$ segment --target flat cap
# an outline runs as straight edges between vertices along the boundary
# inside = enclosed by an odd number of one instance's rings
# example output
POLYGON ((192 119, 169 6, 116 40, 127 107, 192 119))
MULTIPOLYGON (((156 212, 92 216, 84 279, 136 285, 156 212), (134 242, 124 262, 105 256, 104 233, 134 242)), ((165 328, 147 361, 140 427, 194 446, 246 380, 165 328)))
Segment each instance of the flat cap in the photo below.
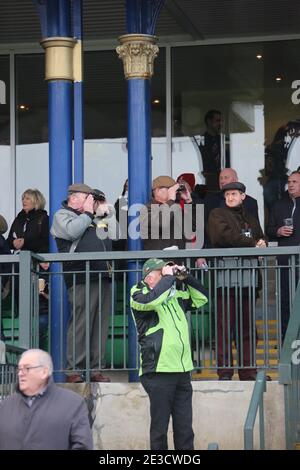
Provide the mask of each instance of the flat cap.
POLYGON ((162 175, 154 179, 152 183, 152 188, 153 190, 160 187, 164 187, 169 188, 175 185, 176 183, 176 181, 172 178, 169 176, 162 175))
POLYGON ((153 271, 162 269, 166 264, 166 262, 160 259, 152 258, 150 259, 149 259, 144 263, 142 271, 142 278, 144 279, 149 273, 153 271))
POLYGON ((5 218, 1 215, 0 216, 0 234, 4 234, 8 229, 8 226, 5 218))
POLYGON ((89 194, 92 192, 92 188, 89 186, 85 184, 81 183, 75 183, 77 184, 73 184, 68 187, 68 193, 76 193, 76 192, 89 194))
POLYGON ((243 183, 239 182, 232 182, 223 186, 222 189, 223 193, 228 190, 237 190, 243 193, 247 192, 246 191, 246 187, 243 183))

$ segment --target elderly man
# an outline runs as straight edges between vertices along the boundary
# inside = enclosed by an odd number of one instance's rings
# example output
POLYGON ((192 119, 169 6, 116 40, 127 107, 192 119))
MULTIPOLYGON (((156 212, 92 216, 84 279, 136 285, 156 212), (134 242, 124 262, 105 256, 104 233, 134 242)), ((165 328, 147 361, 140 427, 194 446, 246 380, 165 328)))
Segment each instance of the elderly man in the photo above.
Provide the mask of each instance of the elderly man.
MULTIPOLYGON (((243 268, 240 279, 237 270, 233 269, 223 272, 219 269, 217 276, 217 327, 218 373, 220 380, 231 380, 233 375, 232 338, 236 324, 240 325, 236 332, 242 330, 242 337, 238 345, 239 361, 239 374, 240 380, 256 380, 256 370, 250 356, 251 345, 255 344, 255 333, 250 323, 249 290, 257 288, 253 284, 252 268, 256 268, 257 260, 243 260, 243 268), (252 363, 252 368, 248 367, 252 363)), ((213 248, 223 248, 266 247, 264 235, 257 219, 245 211, 243 204, 246 197, 246 186, 238 181, 223 186, 226 207, 216 208, 210 213, 208 224, 208 232, 213 248)), ((231 268, 238 267, 235 259, 225 258, 220 260, 218 267, 231 268)))
MULTIPOLYGON (((298 170, 293 172, 288 178, 288 191, 282 199, 276 202, 272 209, 266 231, 267 235, 273 240, 278 241, 278 246, 299 246, 300 242, 300 174, 298 170)), ((281 272, 281 321, 282 339, 284 339, 290 315, 290 294, 289 289, 290 285, 289 270, 287 267, 282 267, 281 272)), ((283 266, 289 266, 289 256, 280 256, 278 259, 279 264, 283 266)), ((296 283, 298 280, 298 271, 296 268, 296 283)))
MULTIPOLYGON (((92 371, 91 378, 92 382, 110 382, 109 378, 102 375, 98 369, 105 368, 105 354, 111 306, 111 267, 107 261, 90 261, 90 285, 86 287, 85 262, 80 261, 64 262, 64 271, 76 272, 75 279, 71 273, 64 276, 67 287, 71 313, 67 334, 67 367, 70 371, 67 375, 67 382, 81 382, 85 379, 80 372, 86 368, 85 360, 86 298, 87 287, 89 292, 90 318, 90 337, 91 367, 92 371), (99 360, 99 341, 101 337, 101 357, 99 360), (99 327, 99 312, 101 319, 101 331, 99 327), (99 300, 99 291, 101 296, 99 300)), ((50 233, 55 237, 59 253, 80 252, 103 252, 112 250, 112 239, 117 238, 117 224, 113 207, 108 205, 103 192, 95 190, 84 184, 74 184, 68 187, 68 200, 62 203, 62 208, 55 213, 50 233)))
POLYGON ((49 354, 39 349, 32 349, 27 351, 21 356, 18 367, 18 382, 17 391, 0 404, 0 450, 92 450, 93 446, 87 407, 83 398, 78 394, 55 385, 52 379, 53 364, 49 354))
POLYGON ((197 309, 207 302, 206 292, 199 281, 185 272, 185 267, 152 258, 144 263, 142 274, 143 280, 131 288, 131 299, 130 304, 137 328, 141 350, 141 383, 149 396, 151 418, 150 441, 152 450, 163 450, 168 448, 167 435, 169 421, 171 414, 173 422, 174 445, 176 450, 184 450, 193 449, 193 443, 194 435, 192 427, 192 392, 190 372, 193 368, 186 312, 192 309, 197 309))
MULTIPOLYGON (((219 186, 220 192, 213 194, 207 194, 204 200, 204 209, 205 227, 207 227, 207 224, 211 211, 216 208, 222 207, 226 207, 226 204, 223 191, 223 188, 226 184, 238 182, 238 176, 236 172, 233 168, 225 168, 220 172, 219 177, 219 186)), ((257 200, 252 197, 246 194, 243 202, 243 206, 246 211, 254 216, 259 223, 258 211, 258 207, 257 200)), ((205 246, 210 248, 210 242, 208 238, 206 232, 205 246)))
MULTIPOLYGON (((178 195, 179 185, 173 178, 163 175, 154 179, 152 183, 152 189, 153 197, 141 212, 140 219, 141 237, 143 240, 145 250, 182 249, 186 248, 186 243, 192 241, 193 237, 192 209, 183 211, 177 201, 178 195)), ((181 192, 181 198, 185 200, 187 204, 192 204, 192 199, 188 188, 181 192)))

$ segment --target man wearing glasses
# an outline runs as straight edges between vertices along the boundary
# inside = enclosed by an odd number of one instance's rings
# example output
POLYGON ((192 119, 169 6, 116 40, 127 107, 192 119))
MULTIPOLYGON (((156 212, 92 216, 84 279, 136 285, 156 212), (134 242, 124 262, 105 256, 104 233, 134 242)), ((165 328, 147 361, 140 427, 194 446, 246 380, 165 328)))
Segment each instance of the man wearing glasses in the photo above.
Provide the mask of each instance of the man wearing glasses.
POLYGON ((5 400, 0 403, 0 450, 92 450, 93 446, 87 407, 82 397, 72 391, 64 389, 55 385, 52 378, 53 366, 50 355, 44 351, 37 349, 32 349, 27 351, 21 356, 18 367, 18 383, 16 392, 5 400))

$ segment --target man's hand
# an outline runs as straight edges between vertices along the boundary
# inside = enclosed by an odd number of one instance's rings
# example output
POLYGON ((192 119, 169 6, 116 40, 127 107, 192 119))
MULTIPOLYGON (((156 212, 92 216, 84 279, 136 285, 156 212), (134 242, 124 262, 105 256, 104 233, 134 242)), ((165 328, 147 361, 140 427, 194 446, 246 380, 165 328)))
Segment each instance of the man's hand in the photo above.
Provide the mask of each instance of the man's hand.
POLYGON ((175 201, 176 199, 176 193, 179 187, 179 185, 177 182, 176 184, 169 188, 168 189, 168 200, 172 200, 175 201))
POLYGON ((260 239, 259 239, 256 244, 256 247, 263 248, 267 247, 267 245, 265 241, 266 240, 260 239))
POLYGON ((83 204, 83 211, 85 212, 89 212, 93 214, 94 212, 94 199, 92 195, 90 193, 85 200, 83 204))
POLYGON ((24 238, 18 238, 13 240, 13 245, 16 250, 21 250, 24 245, 24 238))
POLYGON ((255 246, 257 247, 255 248, 266 248, 267 246, 267 245, 264 239, 262 237, 261 239, 257 241, 255 246))
POLYGON ((196 267, 200 268, 201 269, 208 269, 208 266, 205 258, 198 258, 196 261, 196 267))
MULTIPOLYGON (((185 185, 185 190, 180 192, 181 199, 182 199, 187 203, 192 203, 192 199, 191 194, 188 188, 185 185)), ((181 184, 183 184, 182 182, 181 184)))
POLYGON ((105 201, 103 202, 99 202, 97 207, 96 210, 96 216, 101 217, 109 214, 109 207, 107 202, 105 201))
POLYGON ((277 231, 277 236, 280 237, 287 237, 291 236, 293 232, 293 228, 289 226, 281 226, 277 231))

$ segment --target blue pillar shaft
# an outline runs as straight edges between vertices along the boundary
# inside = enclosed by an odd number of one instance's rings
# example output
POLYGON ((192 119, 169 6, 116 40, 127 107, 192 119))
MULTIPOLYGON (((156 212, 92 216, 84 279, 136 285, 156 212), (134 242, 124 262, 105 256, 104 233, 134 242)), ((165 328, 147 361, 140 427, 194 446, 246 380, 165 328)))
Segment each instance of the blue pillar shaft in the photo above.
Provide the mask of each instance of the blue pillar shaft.
MULTIPOLYGON (((72 115, 71 111, 72 97, 72 82, 60 80, 53 80, 48 83, 48 110, 49 144, 50 214, 50 223, 52 223, 54 213, 61 207, 61 203, 66 197, 68 185, 72 183, 72 115)), ((53 275, 51 285, 51 353, 54 365, 54 370, 58 371, 64 367, 64 354, 66 341, 65 337, 68 307, 66 292, 61 296, 61 275, 53 275)), ((70 0, 47 0, 47 31, 48 37, 59 36, 70 37, 70 0)), ((50 236, 50 252, 56 252, 57 248, 54 239, 50 236)), ((55 381, 63 381, 63 376, 58 373, 54 373, 55 381)), ((55 264, 50 268, 53 273, 58 272, 59 266, 55 264)))
MULTIPOLYGON (((150 81, 145 79, 130 79, 128 82, 128 175, 129 207, 133 204, 139 203, 144 204, 149 200, 151 175, 151 139, 150 96, 150 81)), ((129 356, 129 367, 134 369, 138 367, 136 353, 137 338, 135 325, 131 315, 129 313, 128 328, 129 356)), ((142 250, 142 243, 141 239, 134 240, 129 237, 128 242, 128 250, 142 250)), ((136 283, 136 273, 129 273, 129 287, 136 283)), ((138 380, 138 376, 136 371, 129 372, 129 380, 132 382, 138 380)), ((129 263, 129 269, 134 269, 136 263, 129 263)), ((129 215, 129 225, 132 218, 129 215)))

